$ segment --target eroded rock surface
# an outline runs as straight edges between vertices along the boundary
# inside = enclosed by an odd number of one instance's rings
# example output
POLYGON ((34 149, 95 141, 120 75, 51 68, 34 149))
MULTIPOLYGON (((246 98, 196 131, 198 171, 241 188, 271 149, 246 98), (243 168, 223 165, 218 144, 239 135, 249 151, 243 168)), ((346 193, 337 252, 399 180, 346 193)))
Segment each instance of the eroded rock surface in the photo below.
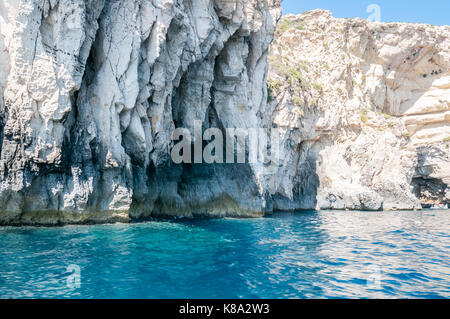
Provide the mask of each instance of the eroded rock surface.
POLYGON ((195 120, 202 120, 206 128, 212 125, 227 127, 259 127, 262 120, 257 114, 266 105, 267 53, 281 12, 279 0, 252 1, 208 0, 109 0, 4 0, 0 5, 0 120, 1 125, 0 194, 0 223, 5 224, 49 224, 122 221, 153 216, 260 216, 268 209, 264 194, 250 165, 216 165, 205 167, 201 165, 174 165, 169 157, 173 130, 178 127, 192 128, 195 120))
POLYGON ((362 209, 366 210, 393 209, 417 209, 424 205, 449 203, 450 165, 450 27, 399 23, 373 23, 359 19, 334 19, 329 11, 316 10, 297 16, 287 15, 279 23, 276 38, 271 48, 269 86, 273 99, 267 121, 285 128, 284 143, 287 155, 278 175, 281 182, 276 191, 274 207, 280 209, 304 209, 316 207, 322 209, 362 209))
POLYGON ((0 225, 122 222, 157 217, 256 217, 277 210, 320 209, 414 209, 426 205, 449 202, 450 94, 450 27, 395 23, 383 24, 356 19, 334 19, 329 12, 317 10, 298 16, 286 16, 281 21, 269 54, 269 50, 281 12, 279 0, 132 0, 2 0, 0 7, 0 225), (203 122, 203 128, 278 128, 281 132, 281 161, 277 167, 260 164, 176 164, 171 160, 172 134, 176 128, 186 128, 194 135, 195 120, 203 122))

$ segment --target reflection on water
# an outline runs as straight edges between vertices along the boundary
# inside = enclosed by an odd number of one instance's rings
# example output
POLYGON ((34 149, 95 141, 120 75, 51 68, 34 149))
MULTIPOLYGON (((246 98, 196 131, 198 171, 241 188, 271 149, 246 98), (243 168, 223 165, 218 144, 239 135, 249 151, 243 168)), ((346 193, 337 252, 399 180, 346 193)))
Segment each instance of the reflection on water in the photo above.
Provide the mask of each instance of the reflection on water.
POLYGON ((278 214, 264 219, 187 221, 179 223, 150 223, 127 225, 84 226, 57 228, 0 228, 0 298, 261 298, 450 298, 450 211, 426 211, 421 212, 313 212, 290 214, 278 214), (68 283, 73 275, 70 265, 79 266, 81 287, 77 289, 68 283))

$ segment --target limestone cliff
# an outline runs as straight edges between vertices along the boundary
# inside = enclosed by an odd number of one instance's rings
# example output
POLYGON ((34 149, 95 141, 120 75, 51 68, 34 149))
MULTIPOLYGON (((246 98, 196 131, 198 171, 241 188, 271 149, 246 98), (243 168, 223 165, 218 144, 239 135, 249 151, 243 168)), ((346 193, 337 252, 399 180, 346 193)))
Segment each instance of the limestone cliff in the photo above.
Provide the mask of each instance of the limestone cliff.
POLYGON ((360 209, 367 210, 420 208, 422 204, 449 202, 450 28, 396 23, 384 24, 355 20, 334 19, 328 12, 318 10, 299 16, 286 16, 279 23, 274 42, 270 48, 281 12, 279 0, 2 0, 0 7, 0 225, 122 222, 157 217, 256 217, 277 210, 318 209, 360 209), (175 164, 169 155, 174 142, 171 134, 178 128, 186 128, 195 137, 195 121, 201 121, 204 128, 278 128, 281 132, 281 161, 275 166, 262 163, 226 164, 175 164))
POLYGON ((51 224, 126 221, 153 216, 258 216, 267 210, 264 192, 255 178, 255 169, 249 165, 173 165, 168 151, 172 143, 172 133, 176 127, 192 128, 195 119, 203 120, 204 126, 239 127, 260 127, 260 110, 266 106, 267 53, 281 12, 280 0, 108 0, 1 0, 0 7, 0 135, 1 143, 0 174, 0 224, 51 224))
POLYGON ((289 15, 282 18, 270 54, 269 86, 271 93, 270 111, 266 121, 284 128, 285 161, 279 171, 280 184, 275 192, 275 209, 296 209, 316 207, 322 209, 414 209, 431 204, 450 203, 450 27, 400 23, 373 23, 359 19, 334 19, 329 11, 316 10, 297 16, 289 15))

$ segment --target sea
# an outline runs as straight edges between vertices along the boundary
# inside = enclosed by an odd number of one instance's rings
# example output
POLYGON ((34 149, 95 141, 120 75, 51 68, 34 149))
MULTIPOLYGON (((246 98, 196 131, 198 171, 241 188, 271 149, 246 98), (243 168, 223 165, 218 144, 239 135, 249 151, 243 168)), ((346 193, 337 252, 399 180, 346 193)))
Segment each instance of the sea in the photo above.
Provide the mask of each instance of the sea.
POLYGON ((450 298, 450 211, 428 211, 411 212, 310 211, 291 213, 277 213, 260 219, 211 219, 143 222, 143 223, 61 227, 57 228, 33 227, 0 227, 0 298, 78 298, 199 299, 269 298, 274 299, 371 298, 450 298))

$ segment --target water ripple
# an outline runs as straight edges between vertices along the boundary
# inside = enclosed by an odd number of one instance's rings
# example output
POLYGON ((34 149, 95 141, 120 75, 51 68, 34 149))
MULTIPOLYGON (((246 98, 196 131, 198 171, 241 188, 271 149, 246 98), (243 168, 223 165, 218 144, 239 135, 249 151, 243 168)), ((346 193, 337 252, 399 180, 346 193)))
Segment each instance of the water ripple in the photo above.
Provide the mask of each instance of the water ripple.
POLYGON ((0 228, 0 298, 280 298, 450 298, 450 212, 425 212, 311 212, 291 214, 276 214, 268 218, 239 220, 228 219, 134 224, 53 228, 0 228), (81 288, 72 289, 67 284, 69 265, 78 265, 80 269, 81 288))

